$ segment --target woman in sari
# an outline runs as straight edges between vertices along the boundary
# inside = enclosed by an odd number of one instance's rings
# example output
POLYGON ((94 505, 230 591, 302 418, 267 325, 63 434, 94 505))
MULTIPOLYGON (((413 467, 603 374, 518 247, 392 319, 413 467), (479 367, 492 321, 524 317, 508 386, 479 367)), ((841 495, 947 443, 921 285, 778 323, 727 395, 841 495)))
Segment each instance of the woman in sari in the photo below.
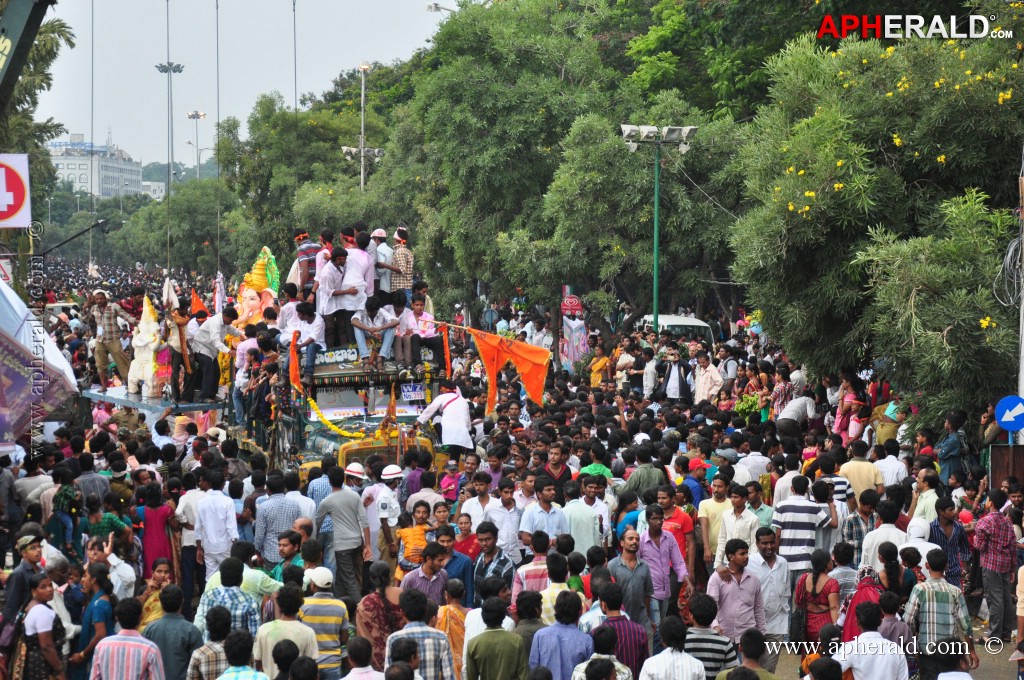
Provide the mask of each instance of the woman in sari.
POLYGON ((152 565, 157 558, 166 558, 169 562, 173 559, 172 544, 168 529, 168 525, 173 530, 177 530, 180 526, 174 515, 175 510, 173 501, 164 502, 161 486, 156 482, 148 484, 145 491, 145 506, 138 508, 138 514, 144 525, 142 540, 144 563, 143 577, 149 579, 152 575, 152 565))
POLYGON ((152 577, 147 580, 145 590, 136 597, 143 605, 143 613, 138 629, 140 633, 144 631, 145 627, 163 616, 164 612, 159 597, 164 586, 171 582, 172 566, 170 560, 162 557, 153 560, 151 567, 152 577))
POLYGON ((590 387, 599 387, 601 383, 609 373, 609 368, 612 362, 605 354, 604 347, 599 341, 594 347, 594 356, 589 365, 590 375, 590 387))
POLYGON ((883 589, 876 571, 873 567, 866 565, 858 569, 857 580, 857 588, 853 595, 845 602, 840 612, 840 619, 836 622, 843 626, 843 642, 848 642, 860 635, 861 631, 856 619, 855 612, 857 605, 863 602, 878 602, 883 589))
POLYGON ((833 432, 842 436, 844 447, 848 446, 851 440, 849 433, 850 424, 853 418, 857 417, 859 409, 868 403, 863 380, 851 372, 842 372, 841 377, 841 384, 838 396, 838 403, 835 421, 832 428, 833 432))
POLYGON ((831 560, 828 552, 819 548, 812 553, 811 560, 812 570, 801 575, 795 586, 795 606, 806 611, 806 626, 804 640, 809 643, 817 643, 822 628, 826 625, 837 621, 840 608, 840 586, 837 580, 829 575, 831 560))
POLYGON ((371 564, 368 574, 370 582, 374 589, 359 602, 356 609, 356 627, 358 635, 369 640, 373 650, 371 665, 378 672, 383 672, 387 637, 405 626, 407 620, 398 605, 401 589, 390 585, 392 581, 391 569, 387 562, 378 561, 371 564))
POLYGON ((82 585, 86 596, 90 598, 82 617, 82 625, 81 632, 73 653, 68 660, 69 667, 68 680, 88 680, 90 673, 93 653, 98 642, 114 631, 113 607, 117 599, 113 595, 113 587, 109 578, 109 568, 106 564, 96 562, 89 564, 82 578, 82 585))
POLYGON ((435 628, 444 633, 448 638, 452 651, 456 679, 462 677, 463 657, 463 652, 465 640, 465 619, 469 608, 462 606, 461 602, 465 594, 465 586, 460 579, 450 579, 446 585, 445 591, 447 604, 439 608, 435 628))
POLYGON ((54 587, 49 577, 43 572, 31 576, 29 583, 31 598, 24 610, 24 616, 18 626, 19 637, 13 656, 12 677, 24 680, 55 680, 64 676, 64 665, 59 650, 64 646, 65 630, 61 620, 49 605, 54 595, 54 587))

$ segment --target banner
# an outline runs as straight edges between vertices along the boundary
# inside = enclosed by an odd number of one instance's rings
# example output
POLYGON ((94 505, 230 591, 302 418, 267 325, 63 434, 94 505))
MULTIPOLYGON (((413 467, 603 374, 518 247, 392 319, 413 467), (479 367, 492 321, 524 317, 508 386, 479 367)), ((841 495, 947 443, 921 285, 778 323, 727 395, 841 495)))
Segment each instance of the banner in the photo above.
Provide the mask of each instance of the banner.
POLYGON ((590 351, 587 342, 587 331, 583 320, 563 316, 562 323, 562 339, 560 345, 560 356, 563 367, 570 367, 585 356, 590 351))

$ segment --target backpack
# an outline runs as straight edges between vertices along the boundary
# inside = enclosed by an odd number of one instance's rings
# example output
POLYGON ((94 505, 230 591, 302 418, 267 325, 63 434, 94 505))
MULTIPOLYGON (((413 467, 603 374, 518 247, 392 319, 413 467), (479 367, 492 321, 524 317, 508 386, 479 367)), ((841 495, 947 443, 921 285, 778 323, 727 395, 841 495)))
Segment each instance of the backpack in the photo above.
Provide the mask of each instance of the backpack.
POLYGON ((961 469, 965 472, 969 471, 973 467, 980 464, 980 453, 977 445, 975 441, 967 437, 961 430, 955 434, 959 441, 959 453, 961 469))

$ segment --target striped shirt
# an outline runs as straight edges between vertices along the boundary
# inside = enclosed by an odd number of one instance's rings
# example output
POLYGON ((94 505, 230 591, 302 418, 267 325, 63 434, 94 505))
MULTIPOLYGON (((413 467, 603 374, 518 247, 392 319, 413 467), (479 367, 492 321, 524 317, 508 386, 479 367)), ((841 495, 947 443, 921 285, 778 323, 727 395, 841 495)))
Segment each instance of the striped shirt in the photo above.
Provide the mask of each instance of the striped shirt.
POLYGON ((306 598, 298 615, 299 621, 312 628, 315 634, 319 651, 317 662, 319 670, 340 669, 342 664, 341 632, 349 630, 349 614, 343 601, 334 597, 330 592, 318 592, 306 598))
POLYGON ((613 652, 615 657, 630 669, 634 677, 638 677, 641 668, 649 655, 647 633, 644 627, 630 620, 622 615, 608 617, 602 625, 614 629, 617 635, 617 641, 613 652))
POLYGON ((685 652, 669 648, 647 660, 644 665, 637 680, 705 680, 706 676, 703 666, 700 661, 685 652))
POLYGON ((392 257, 392 265, 401 270, 401 273, 393 272, 391 275, 391 286, 394 291, 407 289, 411 289, 412 285, 414 257, 411 251, 403 243, 396 243, 392 257))
POLYGON ((315 243, 310 240, 306 239, 297 244, 297 249, 296 260, 298 263, 307 262, 309 267, 305 288, 306 291, 311 290, 314 284, 315 266, 316 257, 321 248, 319 244, 315 243))
MULTIPOLYGON (((542 604, 541 621, 546 625, 553 625, 556 623, 555 614, 555 602, 559 594, 565 591, 576 592, 569 589, 567 583, 561 583, 553 582, 541 592, 542 604)), ((585 608, 585 600, 582 593, 577 593, 581 601, 581 605, 585 608)))
POLYGON ((739 664, 735 645, 727 638, 708 628, 699 628, 694 626, 688 629, 684 646, 684 651, 700 661, 704 666, 707 678, 714 678, 722 670, 734 667, 739 664))
POLYGON ((248 666, 231 666, 216 680, 269 680, 267 675, 248 666))
POLYGON ((815 548, 815 530, 830 524, 830 514, 822 509, 818 504, 803 497, 792 496, 775 506, 772 524, 773 528, 780 531, 780 539, 779 554, 787 559, 791 572, 810 569, 810 557, 815 548))
POLYGON ((160 651, 156 644, 146 639, 137 630, 122 630, 119 634, 106 637, 97 644, 93 658, 90 678, 97 680, 164 680, 165 675, 160 651))
POLYGON ((849 482, 846 478, 836 474, 830 475, 822 475, 819 479, 833 485, 833 499, 838 504, 843 503, 847 503, 848 499, 852 497, 852 491, 850 487, 849 482))
POLYGON ((903 619, 917 635, 918 649, 927 649, 928 645, 944 638, 953 637, 958 639, 971 636, 972 632, 971 618, 961 590, 942 579, 929 578, 914 587, 906 604, 903 619))
POLYGON ((533 562, 523 565, 516 570, 513 579, 511 601, 515 603, 519 593, 525 590, 542 592, 550 583, 546 562, 546 555, 534 556, 533 562))
POLYGON ((953 522, 951 533, 948 537, 936 518, 930 525, 929 541, 939 546, 947 555, 947 567, 945 573, 946 579, 955 585, 959 584, 963 571, 963 565, 967 564, 970 558, 970 548, 965 530, 960 522, 953 522))

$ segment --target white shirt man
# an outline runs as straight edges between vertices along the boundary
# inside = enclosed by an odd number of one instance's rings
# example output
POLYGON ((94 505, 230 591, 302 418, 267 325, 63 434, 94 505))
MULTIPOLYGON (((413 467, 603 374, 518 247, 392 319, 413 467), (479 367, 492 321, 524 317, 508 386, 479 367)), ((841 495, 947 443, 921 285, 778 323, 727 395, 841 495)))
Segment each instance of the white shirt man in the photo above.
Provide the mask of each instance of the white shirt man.
POLYGON ((859 636, 843 645, 833 658, 839 662, 844 671, 852 669, 854 680, 876 680, 883 678, 890 680, 908 680, 908 668, 905 654, 898 643, 884 639, 878 631, 863 631, 859 636))
MULTIPOLYGON (((422 425, 430 422, 433 417, 439 416, 442 430, 442 443, 446 446, 458 446, 471 450, 475 447, 469 434, 472 423, 469 402, 455 389, 448 391, 444 391, 436 397, 418 417, 417 422, 422 425)), ((447 390, 442 386, 441 390, 447 390)))
POLYGON ((896 484, 900 484, 908 474, 906 466, 896 458, 887 455, 872 463, 881 470, 885 486, 896 484))
POLYGON ((351 311, 357 311, 364 308, 367 296, 372 295, 374 291, 374 283, 375 261, 367 251, 356 248, 349 248, 348 255, 341 288, 356 288, 358 292, 353 295, 336 296, 342 299, 340 308, 351 311))
MULTIPOLYGON (((376 253, 376 262, 380 264, 392 265, 393 249, 384 241, 377 242, 376 253)), ((381 292, 391 292, 391 271, 384 267, 377 267, 376 271, 379 281, 379 288, 381 292)))
POLYGON ((301 512, 301 516, 315 521, 317 506, 316 502, 312 499, 305 496, 298 490, 286 492, 285 496, 296 503, 299 507, 301 512))
POLYGON ((759 451, 752 451, 746 456, 738 461, 737 467, 742 467, 749 471, 752 479, 757 479, 766 472, 766 467, 770 460, 759 451))
POLYGON ((197 506, 195 533, 198 548, 203 550, 207 573, 212 574, 229 555, 232 543, 238 540, 234 501, 218 489, 210 489, 197 506))
POLYGON ((878 573, 884 569, 878 554, 878 547, 885 542, 890 542, 901 548, 908 540, 907 534, 892 524, 883 524, 866 534, 862 546, 860 566, 871 565, 878 573))
POLYGON ((803 423, 810 419, 814 419, 816 415, 814 398, 809 397, 798 397, 791 400, 783 409, 777 419, 788 419, 803 423))
POLYGON ((194 527, 197 520, 198 503, 206 496, 206 491, 196 488, 188 491, 182 496, 175 513, 176 519, 182 524, 181 547, 196 547, 196 537, 194 527), (186 525, 190 525, 194 528, 188 529, 186 525))
POLYGON ((303 320, 301 317, 297 317, 292 326, 292 330, 298 330, 300 334, 297 342, 301 344, 308 339, 312 338, 314 342, 322 347, 326 347, 325 338, 325 324, 322 316, 318 314, 314 314, 312 321, 303 320))
MULTIPOLYGON (((324 315, 330 315, 343 308, 342 303, 347 296, 343 295, 334 295, 334 292, 346 288, 344 284, 344 267, 340 270, 332 261, 328 261, 318 272, 315 279, 319 283, 317 294, 317 312, 324 315)), ((281 317, 285 311, 283 307, 281 317)))
POLYGON ((219 352, 230 353, 230 348, 222 341, 225 335, 243 336, 242 330, 232 326, 224 321, 223 314, 217 314, 208 318, 200 327, 193 341, 193 347, 194 351, 216 360, 219 352))

